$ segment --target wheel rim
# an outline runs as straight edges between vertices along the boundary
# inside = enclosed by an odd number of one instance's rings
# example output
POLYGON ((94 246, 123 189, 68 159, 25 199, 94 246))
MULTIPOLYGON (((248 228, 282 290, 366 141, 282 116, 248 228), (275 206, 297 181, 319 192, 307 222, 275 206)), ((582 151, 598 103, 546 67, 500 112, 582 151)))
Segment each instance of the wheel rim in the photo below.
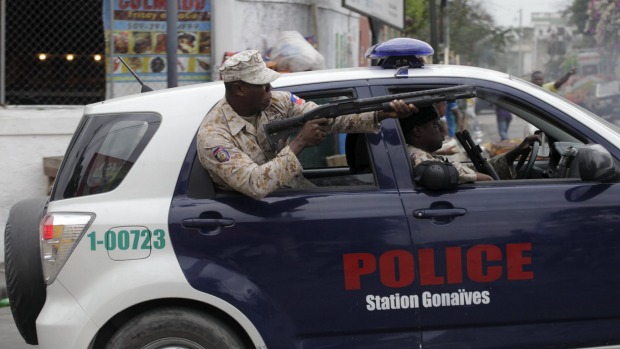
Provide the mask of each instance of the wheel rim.
POLYGON ((190 340, 182 338, 176 338, 165 338, 157 340, 146 345, 141 349, 206 349, 206 348, 190 340))

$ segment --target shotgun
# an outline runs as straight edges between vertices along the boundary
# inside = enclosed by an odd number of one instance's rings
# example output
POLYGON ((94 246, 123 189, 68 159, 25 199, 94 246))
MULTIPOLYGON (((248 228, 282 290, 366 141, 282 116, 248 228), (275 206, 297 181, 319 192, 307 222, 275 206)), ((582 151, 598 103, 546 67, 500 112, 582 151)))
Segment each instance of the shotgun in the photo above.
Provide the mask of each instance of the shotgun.
POLYGON ((426 106, 443 101, 453 101, 457 99, 468 98, 472 98, 476 96, 475 86, 471 85, 459 85, 459 86, 388 95, 384 96, 358 99, 343 100, 322 105, 302 115, 281 120, 272 121, 264 125, 264 130, 272 150, 276 151, 277 145, 282 139, 286 140, 292 134, 296 132, 308 121, 320 118, 335 118, 339 116, 374 111, 392 111, 389 102, 402 99, 407 104, 411 103, 418 107, 426 106))

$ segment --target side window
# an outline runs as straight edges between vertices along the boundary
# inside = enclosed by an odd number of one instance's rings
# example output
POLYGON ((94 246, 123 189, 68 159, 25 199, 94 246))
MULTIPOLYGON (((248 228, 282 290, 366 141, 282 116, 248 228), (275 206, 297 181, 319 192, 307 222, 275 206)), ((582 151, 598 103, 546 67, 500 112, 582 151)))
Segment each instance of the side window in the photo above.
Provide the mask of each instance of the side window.
MULTIPOLYGON (((299 159, 304 169, 312 169, 328 167, 343 167, 347 166, 345 156, 345 148, 344 143, 346 136, 345 134, 332 134, 325 137, 320 145, 306 149, 300 154, 299 159)), ((307 95, 300 94, 299 96, 307 101, 311 101, 319 105, 335 102, 339 100, 345 100, 354 97, 348 94, 344 95, 333 95, 329 96, 313 95, 307 95)))
MULTIPOLYGON (((366 135, 362 134, 342 134, 328 135, 319 146, 304 149, 299 158, 304 169, 303 176, 311 183, 306 190, 331 190, 341 188, 349 188, 353 186, 360 189, 376 189, 375 177, 366 135)), ((221 195, 244 195, 233 191, 221 191, 216 188, 208 173, 202 166, 195 155, 195 151, 192 147, 188 153, 194 154, 187 189, 188 196, 194 198, 209 198, 221 195)), ((357 97, 355 90, 351 88, 321 92, 300 92, 294 94, 307 101, 312 101, 320 105, 340 100, 351 99, 357 97)), ((274 193, 279 193, 297 189, 289 189, 283 188, 274 193)))
POLYGON ((159 126, 160 122, 160 116, 152 113, 137 113, 135 114, 91 115, 85 116, 69 147, 62 166, 57 176, 52 195, 53 200, 57 199, 77 197, 107 192, 115 189, 123 181, 159 126))
MULTIPOLYGON (((440 156, 458 166, 466 167, 476 170, 465 149, 456 136, 457 132, 467 130, 471 136, 474 144, 478 146, 482 156, 487 160, 501 179, 579 179, 578 166, 567 167, 575 158, 567 158, 567 149, 581 147, 586 141, 558 126, 554 116, 538 108, 533 103, 529 103, 503 91, 497 91, 485 88, 478 88, 478 97, 469 99, 462 99, 450 104, 444 102, 438 109, 443 122, 442 128, 446 136, 441 147, 433 151, 433 155, 440 156), (535 148, 536 156, 532 157, 531 153, 522 160, 519 156, 507 169, 504 161, 498 161, 501 155, 519 146, 524 139, 537 133, 541 139, 543 144, 535 148)), ((390 93, 399 93, 420 90, 418 86, 399 86, 389 90, 390 93)), ((469 182, 475 180, 465 172, 458 175, 462 181, 469 182)), ((479 182, 480 183, 496 183, 495 181, 479 182)), ((402 134, 403 145, 406 137, 402 134)), ((440 87, 434 86, 423 89, 440 87)), ((479 149, 474 148, 474 153, 479 149)))
MULTIPOLYGON (((328 135, 319 146, 304 149, 299 158, 304 170, 304 177, 318 187, 376 186, 371 161, 370 151, 364 134, 354 134, 338 133, 328 135)), ((307 101, 312 101, 320 105, 337 101, 355 98, 354 90, 350 89, 317 93, 298 93, 297 95, 307 101)))
MULTIPOLYGON (((579 178, 578 166, 573 166, 574 155, 570 158, 566 158, 569 147, 579 148, 585 143, 556 125, 553 121, 553 117, 535 109, 530 105, 504 95, 484 93, 482 99, 477 97, 475 107, 467 117, 471 120, 467 123, 477 136, 475 141, 481 144, 487 158, 493 158, 514 149, 527 137, 535 134, 539 135, 542 142, 537 150, 536 158, 531 171, 524 177, 516 176, 521 179, 538 179, 579 178), (563 168, 558 173, 558 166, 563 168)), ((518 167, 519 162, 515 161, 514 166, 518 167)))

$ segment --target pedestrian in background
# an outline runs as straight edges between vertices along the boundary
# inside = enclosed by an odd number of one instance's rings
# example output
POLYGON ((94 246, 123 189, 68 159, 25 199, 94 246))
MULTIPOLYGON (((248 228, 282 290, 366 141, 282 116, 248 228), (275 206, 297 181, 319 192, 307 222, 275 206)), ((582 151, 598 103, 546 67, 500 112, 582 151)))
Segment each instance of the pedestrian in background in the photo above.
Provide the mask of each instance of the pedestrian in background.
POLYGON ((557 93, 563 84, 567 82, 570 77, 576 73, 576 68, 573 68, 569 71, 557 81, 553 82, 544 83, 544 74, 540 71, 536 71, 531 74, 531 82, 551 92, 557 93))
POLYGON ((448 136, 454 139, 456 131, 460 129, 462 116, 459 109, 457 101, 452 101, 447 103, 446 108, 446 114, 445 114, 448 131, 448 136))
POLYGON ((512 120, 512 114, 507 110, 499 106, 496 106, 496 117, 498 130, 500 137, 500 141, 505 141, 509 140, 508 132, 510 124, 512 120))

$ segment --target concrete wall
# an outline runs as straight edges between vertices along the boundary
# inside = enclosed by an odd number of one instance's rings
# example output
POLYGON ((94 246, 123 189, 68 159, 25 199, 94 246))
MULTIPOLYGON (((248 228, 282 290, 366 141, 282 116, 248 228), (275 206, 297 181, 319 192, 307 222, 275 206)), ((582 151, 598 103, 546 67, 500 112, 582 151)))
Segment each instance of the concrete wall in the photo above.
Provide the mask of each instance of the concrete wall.
POLYGON ((0 107, 0 157, 3 167, 0 173, 0 230, 2 234, 0 238, 0 261, 4 261, 4 229, 10 208, 15 203, 22 199, 47 195, 49 190, 48 178, 43 172, 43 158, 63 155, 82 115, 83 107, 56 107, 52 106, 36 107, 10 107, 0 107))
POLYGON ((249 49, 255 49, 264 52, 274 45, 280 32, 293 30, 297 31, 303 36, 315 36, 318 42, 318 51, 325 57, 325 68, 351 67, 359 65, 358 53, 359 49, 360 17, 357 13, 347 10, 341 6, 341 1, 327 0, 274 0, 270 1, 252 0, 212 0, 213 60, 214 71, 212 76, 217 77, 219 67, 225 52, 249 49))

